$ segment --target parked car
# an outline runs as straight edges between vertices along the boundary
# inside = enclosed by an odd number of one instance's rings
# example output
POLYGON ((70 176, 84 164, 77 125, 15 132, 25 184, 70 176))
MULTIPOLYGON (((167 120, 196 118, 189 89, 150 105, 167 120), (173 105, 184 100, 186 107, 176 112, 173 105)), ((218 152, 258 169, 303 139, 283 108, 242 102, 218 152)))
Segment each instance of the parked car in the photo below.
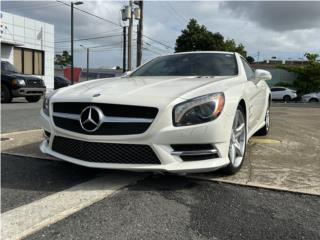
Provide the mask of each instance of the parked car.
POLYGON ((13 97, 25 97, 28 102, 36 102, 40 100, 41 96, 45 94, 46 90, 46 87, 43 80, 39 78, 32 76, 23 74, 16 70, 16 68, 9 62, 5 61, 1 61, 1 102, 6 103, 11 102, 13 97))
POLYGON ((248 139, 257 132, 263 135, 268 134, 270 123, 270 113, 269 109, 271 97, 269 88, 265 81, 271 79, 271 74, 264 70, 253 71, 245 59, 237 53, 223 52, 190 52, 163 56, 153 59, 126 76, 85 82, 55 91, 46 97, 41 112, 43 128, 46 136, 40 147, 42 152, 73 163, 89 167, 143 171, 198 172, 205 172, 223 168, 229 173, 234 173, 239 170, 243 162, 248 139))
POLYGON ((55 76, 54 79, 54 88, 55 90, 61 88, 71 85, 71 81, 66 78, 62 76, 55 76))
POLYGON ((272 86, 271 91, 272 100, 282 100, 286 102, 288 102, 296 98, 297 98, 297 96, 296 91, 288 88, 282 87, 273 87, 272 86))
POLYGON ((302 96, 302 101, 305 102, 320 102, 320 92, 316 92, 312 93, 306 94, 302 96))

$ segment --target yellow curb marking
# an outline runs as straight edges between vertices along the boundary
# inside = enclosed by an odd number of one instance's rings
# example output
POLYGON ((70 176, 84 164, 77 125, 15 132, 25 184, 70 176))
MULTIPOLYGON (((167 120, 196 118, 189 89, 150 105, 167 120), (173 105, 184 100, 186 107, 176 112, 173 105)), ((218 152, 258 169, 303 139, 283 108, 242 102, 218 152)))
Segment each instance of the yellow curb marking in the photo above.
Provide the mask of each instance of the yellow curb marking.
POLYGON ((249 144, 277 144, 281 143, 281 141, 273 139, 261 138, 253 138, 249 140, 249 144))

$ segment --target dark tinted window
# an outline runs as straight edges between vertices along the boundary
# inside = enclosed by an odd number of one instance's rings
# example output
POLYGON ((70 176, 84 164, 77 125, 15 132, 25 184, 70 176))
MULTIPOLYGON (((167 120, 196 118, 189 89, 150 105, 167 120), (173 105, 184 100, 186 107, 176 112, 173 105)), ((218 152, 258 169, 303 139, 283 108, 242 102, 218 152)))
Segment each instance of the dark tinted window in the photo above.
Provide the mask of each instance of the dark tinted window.
POLYGON ((273 92, 282 91, 286 90, 283 88, 271 88, 272 93, 273 92))
POLYGON ((10 63, 5 61, 1 61, 1 69, 2 71, 13 72, 18 73, 17 69, 10 63))
POLYGON ((249 65, 245 60, 241 58, 244 68, 246 75, 248 80, 252 80, 255 79, 255 74, 251 67, 249 65))
POLYGON ((180 54, 158 57, 143 66, 139 69, 132 73, 131 76, 230 76, 238 74, 238 69, 235 56, 234 54, 210 53, 188 53, 186 54, 180 54))

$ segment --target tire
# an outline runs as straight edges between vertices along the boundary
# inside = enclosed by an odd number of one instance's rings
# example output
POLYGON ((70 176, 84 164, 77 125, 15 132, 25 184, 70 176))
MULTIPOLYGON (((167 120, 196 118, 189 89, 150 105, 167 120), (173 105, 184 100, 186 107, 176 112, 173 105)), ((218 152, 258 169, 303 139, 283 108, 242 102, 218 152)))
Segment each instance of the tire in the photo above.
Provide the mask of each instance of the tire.
POLYGON ((319 102, 319 100, 315 98, 312 98, 308 101, 311 103, 319 102))
POLYGON ((291 97, 289 95, 285 95, 283 98, 284 102, 288 102, 291 101, 291 97))
POLYGON ((230 140, 228 157, 229 157, 230 162, 228 166, 224 168, 224 172, 230 175, 235 173, 240 170, 241 167, 243 163, 245 156, 246 147, 247 141, 247 132, 246 128, 247 128, 245 113, 242 107, 239 105, 236 111, 235 117, 233 122, 230 140))
POLYGON ((12 100, 12 95, 9 89, 6 85, 1 85, 1 102, 4 103, 10 103, 12 100))
POLYGON ((268 133, 270 128, 270 105, 269 103, 265 116, 265 122, 266 122, 265 126, 261 128, 261 129, 257 131, 255 135, 261 136, 265 136, 269 134, 268 133))
POLYGON ((41 96, 27 96, 25 97, 27 101, 32 103, 37 102, 41 99, 41 96))

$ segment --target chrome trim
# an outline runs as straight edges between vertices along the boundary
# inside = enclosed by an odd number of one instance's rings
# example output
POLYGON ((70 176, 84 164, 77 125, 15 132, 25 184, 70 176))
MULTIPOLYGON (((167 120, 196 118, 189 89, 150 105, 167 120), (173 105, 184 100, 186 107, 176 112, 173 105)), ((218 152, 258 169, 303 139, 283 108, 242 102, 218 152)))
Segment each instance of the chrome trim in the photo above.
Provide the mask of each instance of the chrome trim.
POLYGON ((53 112, 53 116, 56 117, 64 118, 69 119, 76 120, 80 120, 80 114, 75 114, 65 113, 53 112))
POLYGON ((147 118, 136 118, 122 117, 104 116, 103 120, 102 120, 103 122, 112 123, 149 123, 153 122, 153 119, 147 118))
MULTIPOLYGON (((153 122, 154 119, 148 118, 139 118, 121 117, 107 116, 103 116, 102 121, 104 123, 149 123, 153 122)), ((75 120, 80 120, 80 114, 73 114, 67 113, 53 112, 53 116, 63 118, 75 120)))
POLYGON ((206 150, 190 151, 172 151, 171 154, 177 156, 196 156, 209 155, 214 154, 219 152, 215 149, 209 149, 211 150, 206 150))

